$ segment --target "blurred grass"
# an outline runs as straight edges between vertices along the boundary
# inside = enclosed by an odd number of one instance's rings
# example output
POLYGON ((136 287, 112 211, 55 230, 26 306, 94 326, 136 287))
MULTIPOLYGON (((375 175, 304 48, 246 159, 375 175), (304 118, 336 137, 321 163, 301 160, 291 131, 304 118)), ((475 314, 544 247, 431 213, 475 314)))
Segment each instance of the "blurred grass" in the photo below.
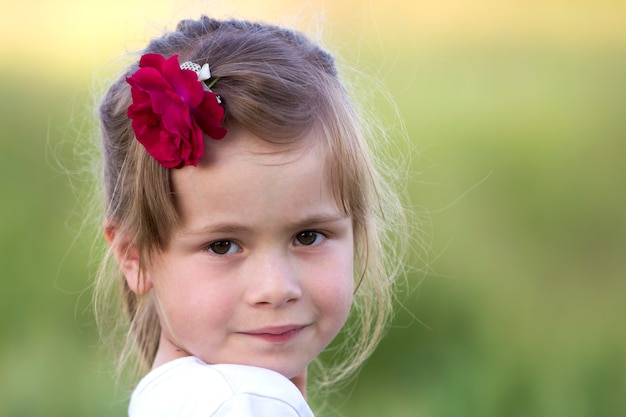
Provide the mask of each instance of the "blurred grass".
MULTIPOLYGON (((359 64, 375 67, 399 107, 412 142, 422 153, 412 161, 411 202, 429 211, 432 252, 428 274, 414 273, 409 281, 422 283, 399 297, 403 304, 386 339, 352 386, 332 397, 328 415, 363 416, 552 416, 622 416, 626 407, 626 334, 622 322, 626 314, 626 196, 622 190, 626 179, 626 49, 622 41, 538 42, 529 30, 530 41, 491 38, 468 42, 432 42, 427 39, 379 39, 384 53, 357 48, 359 64)), ((89 304, 90 233, 80 233, 84 201, 82 174, 67 176, 56 160, 72 172, 84 160, 80 150, 91 134, 89 83, 47 73, 35 81, 30 71, 18 71, 2 62, 0 82, 0 152, 4 157, 0 169, 1 204, 0 379, 0 416, 124 416, 127 393, 114 387, 111 362, 99 349, 89 304)), ((392 118, 380 101, 381 112, 392 118)))

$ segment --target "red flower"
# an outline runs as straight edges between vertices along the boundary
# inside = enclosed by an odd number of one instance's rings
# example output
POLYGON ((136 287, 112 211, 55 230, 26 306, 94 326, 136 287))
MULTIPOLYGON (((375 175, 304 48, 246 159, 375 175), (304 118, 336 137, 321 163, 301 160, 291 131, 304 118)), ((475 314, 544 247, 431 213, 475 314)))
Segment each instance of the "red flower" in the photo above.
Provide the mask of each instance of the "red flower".
POLYGON ((138 70, 125 80, 131 85, 132 102, 127 111, 127 115, 131 119, 136 138, 145 148, 150 155, 166 168, 180 168, 186 165, 197 165, 204 152, 203 132, 213 139, 222 139, 227 132, 222 126, 224 111, 215 94, 205 88, 204 83, 198 80, 198 76, 194 71, 180 68, 177 54, 167 59, 157 54, 146 54, 141 57, 138 70))

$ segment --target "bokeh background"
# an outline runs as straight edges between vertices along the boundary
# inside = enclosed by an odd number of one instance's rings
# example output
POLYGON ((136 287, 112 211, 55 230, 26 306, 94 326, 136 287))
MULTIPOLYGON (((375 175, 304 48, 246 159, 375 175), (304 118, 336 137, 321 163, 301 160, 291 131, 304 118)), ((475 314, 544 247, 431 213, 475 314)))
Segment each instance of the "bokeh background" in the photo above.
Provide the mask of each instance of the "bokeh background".
POLYGON ((136 49, 183 17, 205 13, 265 20, 314 31, 322 20, 325 45, 375 82, 384 85, 397 108, 382 96, 371 102, 395 134, 402 135, 401 115, 410 145, 399 139, 393 152, 411 155, 407 199, 419 219, 420 239, 427 250, 417 250, 410 263, 409 286, 399 294, 398 313, 386 339, 352 384, 333 395, 319 415, 419 417, 626 416, 626 193, 626 3, 619 0, 423 0, 206 2, 122 0, 2 0, 0 7, 0 361, 0 416, 124 416, 129 392, 115 384, 111 359, 100 347, 90 303, 94 232, 98 219, 85 222, 90 183, 86 164, 94 136, 93 101, 118 67, 118 56, 136 49))

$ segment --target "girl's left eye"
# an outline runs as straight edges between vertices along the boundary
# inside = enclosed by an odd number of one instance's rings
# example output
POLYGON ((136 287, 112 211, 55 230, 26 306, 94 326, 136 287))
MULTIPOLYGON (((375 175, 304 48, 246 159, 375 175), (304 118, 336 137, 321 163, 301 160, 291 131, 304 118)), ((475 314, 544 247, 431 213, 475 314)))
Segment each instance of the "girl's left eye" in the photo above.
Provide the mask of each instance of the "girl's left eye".
POLYGON ((322 233, 313 231, 304 231, 297 234, 294 239, 294 243, 297 245, 310 246, 321 244, 325 237, 322 233))

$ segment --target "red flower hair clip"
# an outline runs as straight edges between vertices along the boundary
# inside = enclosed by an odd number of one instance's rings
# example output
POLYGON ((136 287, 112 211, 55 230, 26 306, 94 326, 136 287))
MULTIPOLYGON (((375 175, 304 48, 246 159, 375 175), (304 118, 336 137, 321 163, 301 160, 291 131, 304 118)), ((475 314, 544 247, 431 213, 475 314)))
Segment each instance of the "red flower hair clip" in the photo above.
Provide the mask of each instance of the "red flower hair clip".
POLYGON ((127 115, 132 121, 132 127, 137 139, 152 157, 166 168, 181 168, 187 165, 197 165, 204 152, 203 133, 214 139, 222 139, 227 131, 222 125, 224 114, 224 109, 218 96, 209 89, 217 82, 217 78, 208 86, 202 81, 210 79, 209 65, 201 66, 187 61, 180 66, 177 54, 167 59, 158 54, 146 54, 141 57, 138 70, 125 80, 131 85, 132 102, 127 111, 127 115))

